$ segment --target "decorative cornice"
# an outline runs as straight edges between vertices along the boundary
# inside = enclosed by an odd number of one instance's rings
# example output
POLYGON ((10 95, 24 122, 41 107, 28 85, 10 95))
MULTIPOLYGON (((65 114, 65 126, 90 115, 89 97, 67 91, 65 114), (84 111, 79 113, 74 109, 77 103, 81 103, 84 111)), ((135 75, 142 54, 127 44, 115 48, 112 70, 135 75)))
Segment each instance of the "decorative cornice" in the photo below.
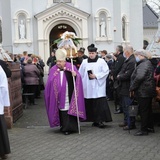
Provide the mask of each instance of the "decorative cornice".
POLYGON ((74 19, 81 21, 83 19, 75 15, 70 12, 67 11, 63 9, 62 9, 58 11, 53 13, 53 14, 48 16, 43 19, 44 23, 45 22, 53 18, 54 17, 63 16, 67 16, 68 18, 68 16, 74 19))
POLYGON ((68 16, 77 20, 81 21, 83 19, 87 19, 87 18, 90 14, 87 13, 81 10, 67 4, 63 3, 59 3, 59 4, 53 6, 35 15, 35 16, 37 19, 45 21, 45 22, 53 18, 53 17, 62 16, 66 16, 66 17, 68 16))

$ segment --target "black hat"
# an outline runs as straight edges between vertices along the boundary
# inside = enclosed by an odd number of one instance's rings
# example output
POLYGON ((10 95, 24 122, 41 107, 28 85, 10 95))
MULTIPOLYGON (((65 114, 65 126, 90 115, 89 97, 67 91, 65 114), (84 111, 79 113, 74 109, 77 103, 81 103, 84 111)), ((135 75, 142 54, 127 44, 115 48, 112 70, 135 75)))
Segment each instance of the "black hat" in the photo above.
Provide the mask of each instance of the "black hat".
POLYGON ((97 49, 94 44, 92 44, 87 47, 87 48, 89 52, 97 52, 97 49))
POLYGON ((77 51, 80 52, 84 53, 85 52, 85 48, 82 47, 77 51))

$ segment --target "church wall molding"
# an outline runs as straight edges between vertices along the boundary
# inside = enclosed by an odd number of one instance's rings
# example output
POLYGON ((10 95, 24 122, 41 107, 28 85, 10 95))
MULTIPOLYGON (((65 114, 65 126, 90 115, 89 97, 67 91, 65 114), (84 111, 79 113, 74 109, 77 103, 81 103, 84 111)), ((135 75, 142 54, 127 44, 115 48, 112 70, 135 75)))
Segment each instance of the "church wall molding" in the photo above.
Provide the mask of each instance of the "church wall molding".
MULTIPOLYGON (((52 0, 48 0, 47 4, 47 8, 52 7, 54 4, 59 3, 66 3, 65 0, 59 0, 59 2, 55 2, 52 0)), ((78 7, 78 4, 77 0, 71 0, 71 2, 66 2, 69 3, 75 7, 78 7)))

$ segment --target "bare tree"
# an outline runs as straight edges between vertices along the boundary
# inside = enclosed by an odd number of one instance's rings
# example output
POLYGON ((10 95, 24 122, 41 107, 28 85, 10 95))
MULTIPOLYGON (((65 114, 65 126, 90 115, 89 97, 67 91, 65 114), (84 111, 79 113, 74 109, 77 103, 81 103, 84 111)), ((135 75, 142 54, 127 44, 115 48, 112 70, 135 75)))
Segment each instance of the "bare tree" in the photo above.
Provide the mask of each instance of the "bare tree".
POLYGON ((142 1, 146 1, 146 3, 150 5, 155 11, 157 13, 159 13, 160 11, 160 0, 144 0, 142 1))

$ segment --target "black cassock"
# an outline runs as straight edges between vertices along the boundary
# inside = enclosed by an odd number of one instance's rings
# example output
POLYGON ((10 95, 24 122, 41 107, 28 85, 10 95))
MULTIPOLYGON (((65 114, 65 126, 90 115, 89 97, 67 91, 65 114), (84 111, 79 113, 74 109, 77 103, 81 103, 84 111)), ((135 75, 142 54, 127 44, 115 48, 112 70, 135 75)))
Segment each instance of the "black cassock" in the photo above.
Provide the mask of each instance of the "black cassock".
POLYGON ((3 155, 11 153, 10 152, 10 148, 8 136, 6 124, 4 117, 4 115, 0 115, 0 156, 3 155))

